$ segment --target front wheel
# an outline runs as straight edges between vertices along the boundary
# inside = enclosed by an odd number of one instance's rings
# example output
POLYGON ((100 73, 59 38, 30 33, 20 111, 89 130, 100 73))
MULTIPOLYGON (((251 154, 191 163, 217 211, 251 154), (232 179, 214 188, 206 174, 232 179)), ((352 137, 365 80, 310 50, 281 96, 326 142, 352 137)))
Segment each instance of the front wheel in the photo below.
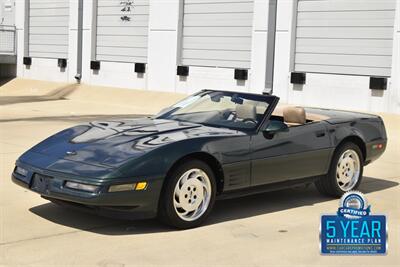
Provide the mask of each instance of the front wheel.
POLYGON ((327 175, 320 178, 315 184, 317 188, 322 194, 330 196, 339 197, 349 191, 357 189, 360 184, 362 179, 364 162, 362 153, 359 147, 353 143, 345 143, 337 149, 332 159, 330 169, 327 175))
POLYGON ((216 190, 216 186, 214 174, 210 167, 202 161, 196 160, 191 160, 186 162, 174 170, 167 181, 160 200, 159 211, 159 216, 162 221, 171 226, 182 229, 186 229, 199 226, 208 216, 215 202, 216 190))

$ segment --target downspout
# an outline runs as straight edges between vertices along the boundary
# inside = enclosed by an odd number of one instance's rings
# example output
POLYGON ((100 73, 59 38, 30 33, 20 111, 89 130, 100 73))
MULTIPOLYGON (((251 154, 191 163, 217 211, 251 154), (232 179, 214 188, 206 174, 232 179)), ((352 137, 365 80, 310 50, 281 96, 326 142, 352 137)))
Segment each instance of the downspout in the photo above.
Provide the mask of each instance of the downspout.
POLYGON ((82 60, 83 40, 83 0, 78 0, 78 20, 77 39, 77 72, 75 76, 75 80, 76 79, 78 83, 80 83, 82 76, 82 60))
POLYGON ((271 95, 273 94, 274 78, 275 53, 276 26, 277 12, 277 0, 269 0, 268 22, 268 26, 267 47, 266 72, 265 87, 264 93, 271 95))

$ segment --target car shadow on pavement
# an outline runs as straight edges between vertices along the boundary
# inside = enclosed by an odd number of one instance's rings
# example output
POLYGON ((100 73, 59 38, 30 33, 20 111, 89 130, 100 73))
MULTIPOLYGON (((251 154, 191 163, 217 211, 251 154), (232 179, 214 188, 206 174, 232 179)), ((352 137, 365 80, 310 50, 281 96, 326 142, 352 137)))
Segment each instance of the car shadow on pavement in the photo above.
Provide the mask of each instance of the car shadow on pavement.
MULTIPOLYGON (((244 197, 240 199, 228 200, 222 200, 216 203, 213 214, 207 224, 221 223, 220 222, 239 219, 270 213, 306 206, 310 206, 327 201, 336 201, 336 199, 324 196, 319 193, 313 185, 308 186, 304 186, 288 189, 244 197)), ((366 194, 391 188, 399 185, 399 183, 382 179, 367 177, 363 177, 363 180, 358 190, 366 194)), ((325 211, 328 212, 335 212, 333 211, 325 211)))
MULTIPOLYGON (((305 206, 309 206, 328 201, 337 200, 327 197, 321 196, 317 191, 314 186, 302 186, 300 187, 258 194, 234 199, 222 200, 216 202, 214 209, 205 225, 211 225, 239 219, 249 218, 255 216, 287 210, 305 206)), ((45 219, 58 224, 77 229, 104 235, 122 235, 143 234, 172 231, 176 230, 163 225, 156 220, 128 221, 102 217, 60 207, 54 204, 48 203, 30 209, 31 212, 45 219)), ((368 177, 364 177, 359 190, 367 194, 373 192, 385 190, 399 185, 399 183, 382 179, 368 177)))

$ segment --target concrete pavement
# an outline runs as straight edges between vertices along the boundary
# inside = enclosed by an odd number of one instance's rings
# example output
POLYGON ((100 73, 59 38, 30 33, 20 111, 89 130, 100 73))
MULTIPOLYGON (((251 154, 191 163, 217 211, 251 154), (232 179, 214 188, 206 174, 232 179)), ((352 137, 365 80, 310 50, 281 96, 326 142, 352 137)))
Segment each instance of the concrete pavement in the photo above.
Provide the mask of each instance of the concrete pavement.
POLYGON ((134 222, 115 220, 66 210, 49 203, 33 193, 11 183, 10 176, 16 159, 24 151, 51 134, 81 122, 112 117, 127 117, 140 114, 151 114, 183 97, 182 95, 96 87, 70 85, 21 80, 15 80, 0 87, 0 266, 19 266, 23 265, 38 266, 64 265, 93 266, 151 266, 155 265, 174 266, 295 266, 400 266, 400 240, 399 236, 400 211, 400 116, 383 114, 390 139, 388 149, 382 158, 365 169, 364 181, 360 189, 365 192, 373 212, 387 214, 389 222, 389 251, 387 256, 379 257, 328 257, 319 255, 319 219, 321 214, 334 213, 338 206, 338 201, 320 196, 313 186, 292 189, 218 202, 207 225, 193 230, 181 231, 172 230, 154 220, 134 222))

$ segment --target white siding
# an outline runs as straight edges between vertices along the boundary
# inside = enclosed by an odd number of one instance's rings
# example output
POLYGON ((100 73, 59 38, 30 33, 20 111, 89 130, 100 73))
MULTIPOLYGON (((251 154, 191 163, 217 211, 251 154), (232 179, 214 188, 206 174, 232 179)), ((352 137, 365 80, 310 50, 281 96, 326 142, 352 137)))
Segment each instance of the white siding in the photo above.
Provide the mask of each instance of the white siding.
POLYGON ((295 58, 295 70, 305 72, 329 73, 378 76, 390 76, 392 56, 395 10, 395 0, 298 0, 295 58))
POLYGON ((184 9, 182 43, 182 65, 237 68, 250 68, 252 40, 252 33, 254 0, 184 0, 184 9))
POLYGON ((15 24, 15 0, 0 0, 0 25, 14 26, 15 24))
POLYGON ((149 0, 98 0, 97 15, 96 53, 96 59, 100 61, 127 62, 147 63, 148 30, 149 18, 149 0), (123 20, 124 16, 127 20, 123 20))
POLYGON ((8 54, 14 55, 16 51, 15 46, 15 2, 14 0, 0 0, 0 54, 8 54))
POLYGON ((50 58, 68 58, 68 48, 69 26, 69 0, 30 0, 29 15, 29 56, 33 57, 50 58))

